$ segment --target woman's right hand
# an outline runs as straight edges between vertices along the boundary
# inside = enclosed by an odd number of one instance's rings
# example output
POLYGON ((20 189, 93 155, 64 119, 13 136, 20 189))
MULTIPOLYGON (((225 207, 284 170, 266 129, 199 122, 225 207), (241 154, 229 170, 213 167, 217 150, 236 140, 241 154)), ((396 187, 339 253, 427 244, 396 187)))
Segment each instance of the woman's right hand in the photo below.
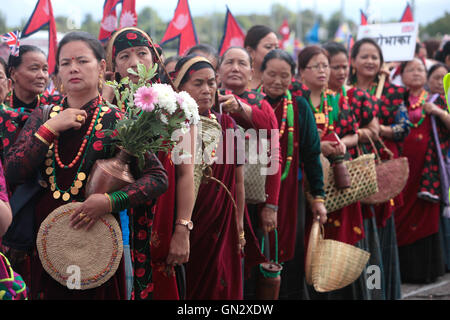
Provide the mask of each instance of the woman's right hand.
POLYGON ((67 108, 54 117, 46 121, 47 125, 59 134, 72 128, 76 130, 80 129, 83 124, 85 123, 87 115, 86 111, 78 109, 71 108, 67 108))
POLYGON ((321 151, 325 157, 343 155, 346 153, 346 149, 345 145, 341 141, 338 143, 331 141, 321 141, 321 151))
POLYGON ((273 230, 277 228, 277 211, 273 210, 273 209, 268 207, 264 207, 261 212, 260 215, 260 226, 264 233, 266 234, 273 230))

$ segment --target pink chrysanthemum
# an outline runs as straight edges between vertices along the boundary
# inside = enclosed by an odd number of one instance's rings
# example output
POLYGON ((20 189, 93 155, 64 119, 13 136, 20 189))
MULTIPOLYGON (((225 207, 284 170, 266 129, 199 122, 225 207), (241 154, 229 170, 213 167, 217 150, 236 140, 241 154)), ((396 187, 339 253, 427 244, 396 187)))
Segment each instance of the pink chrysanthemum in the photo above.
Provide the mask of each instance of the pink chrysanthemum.
POLYGON ((157 104, 158 102, 158 94, 156 90, 154 88, 150 87, 142 87, 138 89, 134 95, 134 101, 135 105, 139 107, 143 110, 147 112, 150 112, 154 110, 156 102, 157 104))

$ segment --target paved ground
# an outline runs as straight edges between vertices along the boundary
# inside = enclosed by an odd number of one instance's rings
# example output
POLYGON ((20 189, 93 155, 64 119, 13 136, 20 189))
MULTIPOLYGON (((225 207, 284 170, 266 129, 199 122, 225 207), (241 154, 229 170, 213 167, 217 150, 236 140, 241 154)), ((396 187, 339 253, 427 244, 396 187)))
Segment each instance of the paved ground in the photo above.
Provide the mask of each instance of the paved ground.
POLYGON ((433 283, 424 285, 408 284, 402 284, 402 296, 403 300, 450 300, 450 273, 446 273, 445 275, 437 279, 437 281, 433 283))

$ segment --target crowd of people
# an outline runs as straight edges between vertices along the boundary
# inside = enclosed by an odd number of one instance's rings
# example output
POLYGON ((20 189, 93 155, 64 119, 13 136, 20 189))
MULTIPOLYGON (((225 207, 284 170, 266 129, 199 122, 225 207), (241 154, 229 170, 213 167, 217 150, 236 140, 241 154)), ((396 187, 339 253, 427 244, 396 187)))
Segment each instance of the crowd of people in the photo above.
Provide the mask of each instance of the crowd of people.
MULTIPOLYGON (((20 198, 27 197, 31 203, 28 214, 33 217, 27 241, 18 246, 6 236, 1 243, 2 260, 11 262, 12 269, 20 275, 28 299, 103 299, 236 300, 261 298, 261 263, 274 260, 282 265, 279 299, 339 299, 392 300, 401 299, 401 283, 431 283, 450 270, 450 221, 444 214, 437 147, 446 157, 450 144, 450 120, 443 88, 443 77, 450 71, 450 41, 435 54, 425 57, 420 44, 412 61, 384 64, 382 51, 375 41, 365 38, 357 41, 349 52, 341 43, 305 46, 296 58, 280 49, 276 33, 267 26, 257 25, 248 30, 243 47, 231 47, 220 57, 216 49, 206 44, 194 46, 183 56, 165 57, 164 52, 145 31, 132 27, 116 31, 105 46, 89 33, 78 31, 67 33, 59 44, 56 57, 56 72, 52 77, 55 91, 46 90, 50 80, 46 54, 36 47, 22 44, 18 56, 11 55, 7 62, 0 60, 1 143, 0 198, 0 236, 4 236, 14 221, 11 209, 20 198), (144 167, 140 170, 135 162, 129 165, 136 181, 112 193, 84 196, 86 181, 96 160, 114 157, 111 137, 101 132, 112 127, 124 111, 111 107, 116 98, 107 80, 120 81, 126 77, 136 84, 138 79, 129 69, 136 70, 139 63, 149 68, 158 63, 158 74, 150 81, 170 84, 176 91, 185 91, 196 101, 200 115, 222 127, 224 146, 230 138, 224 130, 254 129, 277 133, 269 155, 278 166, 276 173, 265 176, 265 201, 254 203, 246 201, 245 165, 237 163, 212 163, 210 175, 221 182, 225 188, 209 180, 200 184, 197 193, 194 186, 194 163, 174 164, 169 153, 146 154, 144 167), (71 201, 82 202, 71 218, 73 228, 90 228, 105 214, 113 212, 121 225, 124 236, 124 256, 116 272, 107 282, 93 289, 72 290, 54 280, 44 269, 36 248, 36 230, 53 210, 71 201), (386 203, 369 205, 357 201, 333 212, 327 212, 323 161, 354 160, 361 153, 379 153, 382 159, 407 157, 410 175, 402 192, 386 203), (365 272, 346 288, 319 294, 305 280, 305 254, 312 224, 317 220, 324 226, 324 237, 352 245, 370 252, 369 264, 381 269, 381 287, 369 288, 365 272), (42 189, 28 196, 21 186, 38 178, 42 189), (435 124, 440 146, 434 142, 432 120, 435 124), (379 85, 382 94, 375 94, 379 85)), ((234 149, 225 149, 225 157, 237 158, 239 143, 233 143, 234 149)))

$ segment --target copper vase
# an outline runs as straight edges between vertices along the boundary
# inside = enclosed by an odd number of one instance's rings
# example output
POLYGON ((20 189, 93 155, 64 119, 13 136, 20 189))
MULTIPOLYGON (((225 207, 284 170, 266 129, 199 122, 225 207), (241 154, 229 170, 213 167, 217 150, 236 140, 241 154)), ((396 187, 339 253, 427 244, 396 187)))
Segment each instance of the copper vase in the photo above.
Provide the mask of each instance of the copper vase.
POLYGON ((260 263, 261 268, 263 268, 266 273, 272 274, 272 276, 266 277, 259 271, 259 278, 257 279, 256 290, 256 299, 261 300, 278 300, 281 282, 281 277, 279 274, 282 269, 282 265, 272 262, 260 263))
POLYGON ((129 164, 133 156, 123 149, 119 149, 119 152, 113 157, 109 159, 102 159, 96 161, 89 175, 85 191, 85 198, 95 193, 108 193, 119 190, 125 186, 135 181, 130 171, 129 164))

